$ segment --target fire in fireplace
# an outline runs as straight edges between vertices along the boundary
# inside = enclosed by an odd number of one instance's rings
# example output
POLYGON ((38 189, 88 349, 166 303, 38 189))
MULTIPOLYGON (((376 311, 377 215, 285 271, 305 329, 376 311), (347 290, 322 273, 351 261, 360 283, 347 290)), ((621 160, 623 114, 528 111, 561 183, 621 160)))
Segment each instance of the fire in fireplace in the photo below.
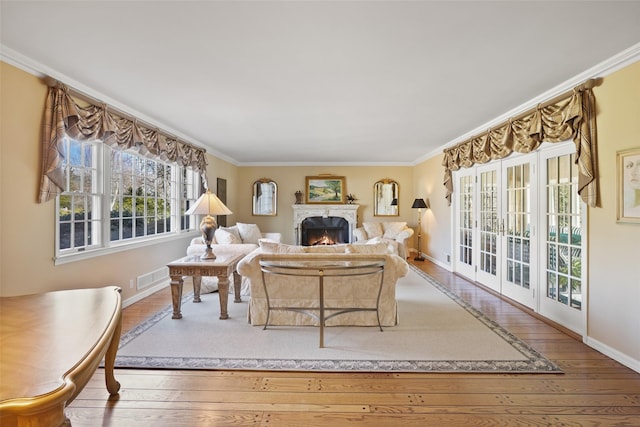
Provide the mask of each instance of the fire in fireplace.
POLYGON ((302 221, 301 226, 301 244, 305 246, 324 245, 329 245, 345 243, 349 243, 349 224, 344 218, 338 217, 309 217, 302 221))

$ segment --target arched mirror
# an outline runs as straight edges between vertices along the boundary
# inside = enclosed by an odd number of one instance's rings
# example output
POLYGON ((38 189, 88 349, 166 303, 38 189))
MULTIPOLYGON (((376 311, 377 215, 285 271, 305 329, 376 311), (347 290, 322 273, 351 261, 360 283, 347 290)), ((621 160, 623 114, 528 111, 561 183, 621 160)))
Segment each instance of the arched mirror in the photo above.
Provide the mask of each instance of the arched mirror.
POLYGON ((263 178, 253 182, 253 215, 274 216, 277 214, 277 184, 273 181, 267 178, 263 178))
POLYGON ((399 216, 399 209, 398 205, 399 193, 399 185, 396 181, 386 178, 379 181, 374 184, 374 216, 399 216))

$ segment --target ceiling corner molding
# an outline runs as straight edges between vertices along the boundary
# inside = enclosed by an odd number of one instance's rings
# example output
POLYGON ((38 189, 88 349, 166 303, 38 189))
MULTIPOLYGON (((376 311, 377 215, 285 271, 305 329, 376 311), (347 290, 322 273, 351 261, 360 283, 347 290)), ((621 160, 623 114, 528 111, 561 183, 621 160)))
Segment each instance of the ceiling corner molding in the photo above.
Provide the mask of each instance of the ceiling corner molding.
POLYGON ((410 167, 414 166, 413 162, 241 162, 236 165, 240 167, 317 167, 365 167, 369 166, 384 167, 390 167, 394 166, 403 167, 410 167))
POLYGON ((443 150, 475 136, 504 122, 509 120, 510 117, 514 117, 563 93, 568 91, 590 79, 600 78, 604 77, 629 65, 640 60, 640 42, 629 48, 562 83, 527 102, 484 124, 443 145, 438 149, 422 157, 413 164, 416 165, 436 155, 442 154, 443 150))
POLYGON ((42 68, 46 68, 41 64, 37 63, 29 58, 1 44, 0 45, 0 60, 37 77, 42 78, 47 75, 42 70, 42 68))
POLYGON ((78 91, 107 104, 125 113, 138 118, 148 124, 163 130, 165 132, 203 149, 209 154, 217 157, 238 167, 238 161, 231 158, 211 148, 211 147, 169 127, 164 125, 144 114, 117 101, 61 73, 11 49, 1 44, 0 45, 0 60, 16 67, 39 78, 50 77, 78 91))

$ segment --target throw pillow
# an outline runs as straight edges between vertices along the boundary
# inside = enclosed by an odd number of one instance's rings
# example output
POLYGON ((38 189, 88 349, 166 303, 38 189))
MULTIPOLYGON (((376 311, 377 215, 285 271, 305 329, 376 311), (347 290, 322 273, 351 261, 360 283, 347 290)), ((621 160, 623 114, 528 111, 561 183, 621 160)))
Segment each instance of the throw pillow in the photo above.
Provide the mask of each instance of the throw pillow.
POLYGON ((347 245, 345 252, 351 254, 358 254, 356 253, 365 254, 385 254, 389 253, 388 245, 384 243, 379 243, 375 244, 351 244, 347 245))
POLYGON ((272 242, 264 240, 260 240, 259 242, 262 253, 271 253, 275 254, 280 253, 291 254, 300 253, 304 253, 304 249, 302 246, 290 245, 272 242))
POLYGON ((238 222, 236 225, 241 239, 243 243, 258 244, 262 236, 261 232, 259 228, 256 224, 247 224, 238 222))
POLYGON ((239 239, 239 243, 242 243, 242 240, 238 230, 237 224, 229 227, 220 227, 218 228, 224 230, 233 234, 235 238, 239 239))
POLYGON ((215 232, 215 238, 218 244, 238 244, 242 242, 238 234, 231 232, 228 228, 220 227, 215 232))
POLYGON ((384 231, 383 237, 386 238, 395 239, 398 234, 406 227, 407 222, 384 222, 382 223, 384 231))
POLYGON ((383 231, 382 224, 379 222, 365 222, 362 224, 364 229, 367 234, 367 238, 370 239, 376 237, 382 237, 383 235, 383 231))

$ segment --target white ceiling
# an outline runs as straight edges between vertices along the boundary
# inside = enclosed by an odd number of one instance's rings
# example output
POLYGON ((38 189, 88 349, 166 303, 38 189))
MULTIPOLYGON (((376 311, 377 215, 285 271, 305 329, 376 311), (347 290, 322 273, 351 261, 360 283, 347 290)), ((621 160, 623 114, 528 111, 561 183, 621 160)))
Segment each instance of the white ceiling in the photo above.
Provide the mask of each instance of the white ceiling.
POLYGON ((410 164, 552 89, 640 42, 640 1, 274 1, 84 1, 1 1, 1 41, 3 57, 50 75, 130 112, 235 164, 410 164))

